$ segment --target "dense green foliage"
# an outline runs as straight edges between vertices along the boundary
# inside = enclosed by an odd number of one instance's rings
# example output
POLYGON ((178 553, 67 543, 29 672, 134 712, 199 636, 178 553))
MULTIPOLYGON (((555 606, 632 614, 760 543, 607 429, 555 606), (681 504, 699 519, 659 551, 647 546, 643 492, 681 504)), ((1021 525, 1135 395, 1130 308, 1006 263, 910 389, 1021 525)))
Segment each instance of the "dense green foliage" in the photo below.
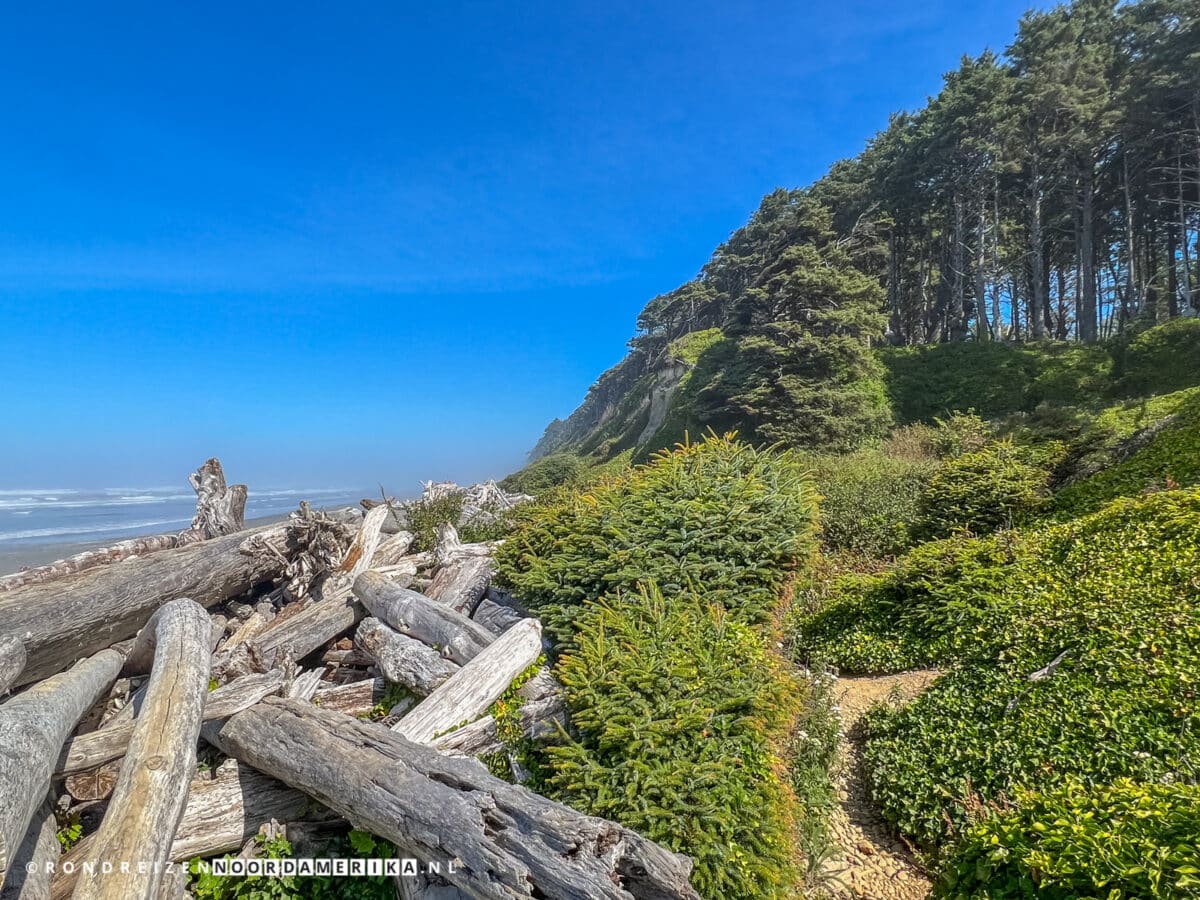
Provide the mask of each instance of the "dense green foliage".
POLYGON ((935 895, 950 900, 1013 900, 1035 896, 1049 900, 1160 900, 1200 895, 1200 788, 1194 785, 1138 783, 1123 779, 1094 789, 1074 781, 1045 794, 1019 792, 1017 809, 990 817, 970 828, 948 864, 935 895))
POLYGON ((1200 612, 1193 600, 1200 569, 1200 491, 1176 491, 1115 503, 1101 512, 1058 527, 968 541, 948 541, 919 547, 893 571, 862 585, 805 625, 798 641, 806 653, 821 653, 849 667, 861 660, 862 634, 870 634, 877 657, 891 647, 896 666, 953 661, 953 669, 908 708, 875 718, 866 754, 873 794, 887 817, 927 844, 944 840, 948 823, 961 827, 973 793, 992 801, 1019 788, 1048 789, 1071 775, 1102 782, 1124 776, 1146 781, 1196 777, 1190 761, 1200 753, 1200 719, 1195 686, 1200 679, 1200 612), (1031 682, 1028 677, 1059 659, 1049 676, 1031 682), (873 617, 867 627, 848 611, 873 617))
POLYGON ((1018 445, 1010 440, 1001 440, 949 461, 933 474, 921 494, 916 534, 921 540, 934 540, 959 532, 983 534, 1025 523, 1044 505, 1048 496, 1052 460, 1062 449, 1055 445, 1033 448, 1018 445))
POLYGON ((791 571, 815 546, 815 497, 798 458, 751 449, 728 438, 710 437, 575 494, 560 494, 522 513, 522 523, 496 556, 501 577, 548 623, 560 655, 556 670, 566 689, 576 735, 549 750, 543 777, 545 791, 581 809, 609 816, 696 859, 694 882, 706 898, 780 897, 794 875, 798 824, 794 800, 781 759, 789 747, 788 731, 799 709, 806 706, 814 731, 799 744, 809 787, 818 780, 811 772, 831 758, 832 733, 818 724, 828 720, 828 696, 815 686, 809 698, 771 651, 773 626, 791 571))
POLYGON ((538 495, 553 488, 573 483, 581 474, 586 466, 576 454, 563 452, 550 455, 536 460, 521 470, 507 477, 500 482, 500 486, 506 491, 538 495))
POLYGON ((1123 371, 1119 387, 1125 396, 1144 396, 1171 392, 1195 385, 1200 374, 1200 318, 1174 320, 1136 336, 1129 344, 1121 360, 1123 371))

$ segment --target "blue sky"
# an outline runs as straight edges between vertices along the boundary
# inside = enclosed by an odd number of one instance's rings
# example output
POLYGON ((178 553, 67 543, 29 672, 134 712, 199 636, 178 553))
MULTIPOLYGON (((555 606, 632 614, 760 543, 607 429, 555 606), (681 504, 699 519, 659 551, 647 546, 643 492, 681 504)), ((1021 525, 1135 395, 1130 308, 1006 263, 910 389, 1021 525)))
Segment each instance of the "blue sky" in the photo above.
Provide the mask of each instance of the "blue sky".
POLYGON ((919 105, 962 54, 1005 47, 1027 2, 930 0, 919 4, 850 0, 840 3, 383 3, 8 5, 0 29, 0 106, 0 388, 3 392, 0 488, 173 484, 209 454, 221 455, 231 476, 263 487, 388 485, 403 493, 421 477, 476 479, 512 471, 552 417, 569 414, 599 372, 619 360, 643 302, 690 277, 773 187, 806 185, 884 126, 889 112, 919 105))

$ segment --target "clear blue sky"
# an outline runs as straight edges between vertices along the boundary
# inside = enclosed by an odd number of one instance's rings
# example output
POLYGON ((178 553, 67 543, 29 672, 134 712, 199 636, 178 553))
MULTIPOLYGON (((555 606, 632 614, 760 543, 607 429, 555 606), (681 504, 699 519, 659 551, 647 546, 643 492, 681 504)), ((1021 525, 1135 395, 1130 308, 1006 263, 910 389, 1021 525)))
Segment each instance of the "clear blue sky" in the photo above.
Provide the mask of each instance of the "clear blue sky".
POLYGON ((885 125, 888 112, 921 104, 961 55, 1007 45, 1027 0, 666 3, 228 3, 8 4, 0 30, 0 387, 3 391, 0 488, 172 484, 210 453, 250 486, 389 486, 404 492, 420 477, 481 478, 515 469, 550 418, 568 414, 597 375, 619 359, 644 301, 687 280, 771 188, 807 184, 885 125))

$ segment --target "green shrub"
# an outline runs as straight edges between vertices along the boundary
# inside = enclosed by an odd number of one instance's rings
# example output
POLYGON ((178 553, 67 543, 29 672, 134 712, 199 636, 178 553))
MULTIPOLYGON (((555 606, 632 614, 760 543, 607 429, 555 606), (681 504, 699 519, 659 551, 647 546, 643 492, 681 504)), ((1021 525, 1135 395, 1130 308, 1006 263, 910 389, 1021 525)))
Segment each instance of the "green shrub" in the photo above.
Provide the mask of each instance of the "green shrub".
POLYGON ((1135 403, 1122 404, 1105 411, 1080 441, 1080 453, 1075 466, 1091 473, 1068 484, 1055 494, 1050 511, 1057 519, 1066 519, 1092 512, 1114 499, 1175 487, 1186 487, 1200 483, 1200 391, 1192 389, 1135 403))
POLYGON ((920 501, 920 516, 916 531, 923 540, 936 539, 961 531, 982 534, 1021 524, 1029 520, 1046 502, 1051 474, 1050 460, 1061 451, 1057 444, 1034 449, 1006 439, 951 460, 931 477, 920 501))
MULTIPOLYGON (((791 572, 815 546, 815 496, 800 460, 714 437, 657 456, 651 464, 616 474, 585 491, 559 493, 521 512, 517 529, 496 555, 499 577, 543 618, 560 654, 556 670, 564 685, 576 735, 547 752, 542 789, 558 799, 633 827, 696 859, 694 883, 707 898, 782 897, 795 874, 797 817, 784 765, 790 725, 805 696, 773 652, 774 624, 791 572)), ((811 703, 826 702, 815 688, 811 703)), ((805 766, 819 753, 809 748, 805 766)))
POLYGON ((830 550, 844 550, 873 557, 887 557, 902 552, 909 544, 912 529, 917 520, 922 489, 936 467, 931 461, 917 462, 893 458, 878 450, 866 450, 844 456, 822 456, 813 458, 814 475, 821 498, 822 543, 830 550))
POLYGON ((1137 335, 1124 351, 1122 362, 1123 371, 1119 383, 1120 391, 1127 396, 1139 396, 1171 392, 1200 384, 1200 318, 1181 318, 1164 323, 1137 335))
POLYGON ((1195 784, 1142 784, 1122 779, 1114 784, 1092 788, 1072 782, 1046 794, 1019 792, 1017 809, 986 820, 970 828, 946 866, 934 896, 955 900, 1016 900, 1035 896, 1049 900, 1092 898, 1099 900, 1173 900, 1200 895, 1200 790, 1195 784))
POLYGON ((563 657, 556 671, 566 690, 578 739, 550 749, 550 795, 580 810, 613 819, 697 860, 692 882, 708 898, 771 896, 791 866, 791 808, 785 787, 776 776, 777 759, 770 737, 786 730, 795 708, 794 687, 780 674, 757 632, 693 594, 675 594, 668 603, 654 587, 614 605, 590 604, 577 621, 578 649, 563 657))
POLYGON ((585 492, 567 493, 519 510, 520 527, 495 554, 499 577, 540 616, 560 646, 569 646, 575 631, 571 622, 584 603, 603 597, 615 601, 641 583, 655 582, 667 596, 691 590, 729 610, 739 621, 757 625, 769 620, 790 570, 813 550, 817 502, 805 467, 797 457, 752 449, 728 437, 715 437, 657 456, 654 462, 616 475, 585 492))
POLYGON ((571 453, 556 453, 537 460, 519 471, 508 476, 499 483, 505 491, 539 495, 552 488, 572 483, 579 477, 585 466, 583 460, 571 453))
POLYGON ((1034 379, 1035 368, 1032 356, 1022 348, 998 342, 952 342, 879 350, 879 355, 885 367, 887 387, 897 423, 930 422, 953 413, 973 409, 986 418, 996 418, 1024 408, 1026 392, 1034 379))
POLYGON ((1147 781, 1194 778, 1200 753, 1200 718, 1196 686, 1200 681, 1200 609, 1193 600, 1200 577, 1200 490, 1170 492, 1112 504, 1100 513, 1042 531, 921 547, 875 587, 880 632, 924 643, 931 658, 955 663, 953 669, 909 706, 871 719, 865 755, 873 796, 887 818, 925 844, 936 844, 965 825, 973 796, 990 803, 1019 789, 1047 790, 1074 776, 1098 783, 1124 777, 1147 781), (1031 681, 1030 677, 1058 660, 1048 673, 1031 681))

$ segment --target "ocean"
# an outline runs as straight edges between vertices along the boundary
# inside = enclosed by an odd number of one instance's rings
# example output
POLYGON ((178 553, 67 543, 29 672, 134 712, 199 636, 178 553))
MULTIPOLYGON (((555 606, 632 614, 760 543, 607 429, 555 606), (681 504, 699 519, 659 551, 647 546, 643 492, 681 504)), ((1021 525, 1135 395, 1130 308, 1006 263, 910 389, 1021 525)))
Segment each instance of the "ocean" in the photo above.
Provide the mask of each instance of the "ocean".
MULTIPOLYGON (((141 488, 0 490, 0 574, 53 561, 91 547, 105 546, 130 537, 178 531, 188 527, 194 514, 196 497, 190 489, 170 488, 141 488)), ((356 505, 360 497, 374 495, 370 490, 342 488, 250 490, 246 510, 246 521, 263 520, 284 516, 305 499, 317 508, 356 505)))

